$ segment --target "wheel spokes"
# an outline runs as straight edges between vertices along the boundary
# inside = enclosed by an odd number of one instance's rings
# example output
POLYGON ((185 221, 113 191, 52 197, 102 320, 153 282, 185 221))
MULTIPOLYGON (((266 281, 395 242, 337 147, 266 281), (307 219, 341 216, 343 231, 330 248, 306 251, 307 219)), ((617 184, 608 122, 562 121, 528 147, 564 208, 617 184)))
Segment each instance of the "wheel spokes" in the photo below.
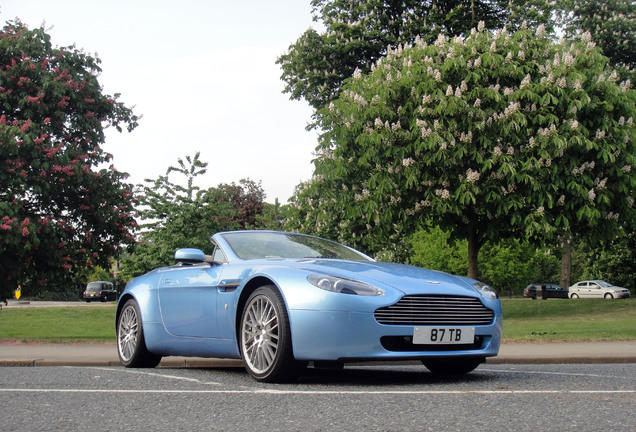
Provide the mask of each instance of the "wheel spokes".
POLYGON ((138 323, 136 311, 131 306, 122 311, 122 315, 120 319, 118 333, 118 339, 119 351, 124 361, 127 361, 131 359, 136 349, 138 336, 138 323))
POLYGON ((242 334, 244 357, 251 369, 257 373, 265 372, 274 363, 278 347, 279 338, 278 329, 278 322, 279 318, 275 307, 267 297, 263 296, 258 296, 251 301, 247 307, 247 309, 242 327, 242 334))

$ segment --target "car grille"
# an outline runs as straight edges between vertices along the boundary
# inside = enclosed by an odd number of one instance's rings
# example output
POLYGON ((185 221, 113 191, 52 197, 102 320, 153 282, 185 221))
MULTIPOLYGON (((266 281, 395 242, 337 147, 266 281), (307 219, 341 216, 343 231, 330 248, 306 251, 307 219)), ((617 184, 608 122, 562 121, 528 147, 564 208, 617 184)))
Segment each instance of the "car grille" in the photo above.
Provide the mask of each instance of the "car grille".
POLYGON ((494 318, 494 311, 484 306, 478 298, 455 296, 435 296, 412 295, 403 297, 400 301, 393 305, 377 309, 374 314, 375 318, 380 324, 393 325, 487 325, 492 323, 494 318))

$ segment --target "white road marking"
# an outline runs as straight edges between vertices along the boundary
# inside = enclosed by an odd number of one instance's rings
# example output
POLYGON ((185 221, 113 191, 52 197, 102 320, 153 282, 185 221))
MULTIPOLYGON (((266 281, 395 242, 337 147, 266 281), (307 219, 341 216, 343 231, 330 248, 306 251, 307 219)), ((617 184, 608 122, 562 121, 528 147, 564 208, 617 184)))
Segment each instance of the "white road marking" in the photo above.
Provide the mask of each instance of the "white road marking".
POLYGON ((616 375, 601 375, 597 374, 577 373, 560 372, 540 371, 534 371, 514 369, 489 369, 480 367, 476 372, 480 372, 507 373, 512 373, 535 374, 552 375, 573 376, 577 376, 597 378, 616 378, 616 375))
POLYGON ((159 373, 142 371, 127 369, 116 368, 94 367, 88 367, 91 369, 103 370, 121 372, 132 374, 146 375, 176 380, 190 382, 207 385, 212 385, 219 386, 223 384, 211 381, 203 381, 193 378, 169 375, 159 373))
POLYGON ((485 395, 539 395, 544 394, 548 395, 555 394, 609 394, 636 394, 636 390, 460 390, 438 391, 413 390, 397 391, 384 390, 372 391, 357 390, 343 391, 318 391, 258 389, 246 390, 165 390, 143 389, 54 389, 0 388, 0 393, 90 393, 146 394, 261 394, 294 395, 302 394, 309 395, 385 395, 389 394, 396 395, 462 395, 466 394, 485 395))

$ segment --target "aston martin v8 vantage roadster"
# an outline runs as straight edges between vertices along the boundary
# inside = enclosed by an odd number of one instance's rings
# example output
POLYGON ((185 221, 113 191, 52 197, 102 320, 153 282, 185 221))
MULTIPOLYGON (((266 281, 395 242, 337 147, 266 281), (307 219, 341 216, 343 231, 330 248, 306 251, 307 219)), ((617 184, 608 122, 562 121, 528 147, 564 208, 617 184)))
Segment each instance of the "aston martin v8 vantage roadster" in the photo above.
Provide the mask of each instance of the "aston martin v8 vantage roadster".
POLYGON ((116 332, 119 357, 125 367, 155 367, 163 356, 191 356, 241 359, 250 375, 261 382, 277 382, 293 379, 308 365, 340 367, 348 362, 404 360, 418 359, 433 373, 450 374, 471 372, 488 357, 498 355, 502 324, 500 300, 493 289, 476 280, 401 264, 381 263, 349 247, 327 240, 303 234, 269 231, 236 231, 218 233, 211 237, 213 252, 208 257, 199 249, 180 249, 175 252, 176 265, 157 269, 131 280, 119 299, 116 314, 116 332))

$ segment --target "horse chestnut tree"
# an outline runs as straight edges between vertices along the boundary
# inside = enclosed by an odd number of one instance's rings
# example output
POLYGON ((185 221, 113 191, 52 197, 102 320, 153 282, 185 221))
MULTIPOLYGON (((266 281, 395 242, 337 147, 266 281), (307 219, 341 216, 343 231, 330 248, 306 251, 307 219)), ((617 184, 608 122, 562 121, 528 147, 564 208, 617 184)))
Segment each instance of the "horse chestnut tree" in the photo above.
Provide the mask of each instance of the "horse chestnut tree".
POLYGON ((134 243, 133 231, 135 227, 132 186, 125 183, 126 174, 108 165, 112 157, 100 147, 105 141, 105 128, 112 126, 121 132, 124 126, 129 132, 136 127, 138 118, 114 96, 103 94, 98 78, 100 60, 73 47, 53 47, 49 36, 43 28, 29 29, 19 21, 8 21, 0 32, 0 298, 7 299, 19 284, 32 295, 44 287, 59 287, 71 280, 76 269, 97 264, 108 269, 108 261, 122 246, 134 243))

